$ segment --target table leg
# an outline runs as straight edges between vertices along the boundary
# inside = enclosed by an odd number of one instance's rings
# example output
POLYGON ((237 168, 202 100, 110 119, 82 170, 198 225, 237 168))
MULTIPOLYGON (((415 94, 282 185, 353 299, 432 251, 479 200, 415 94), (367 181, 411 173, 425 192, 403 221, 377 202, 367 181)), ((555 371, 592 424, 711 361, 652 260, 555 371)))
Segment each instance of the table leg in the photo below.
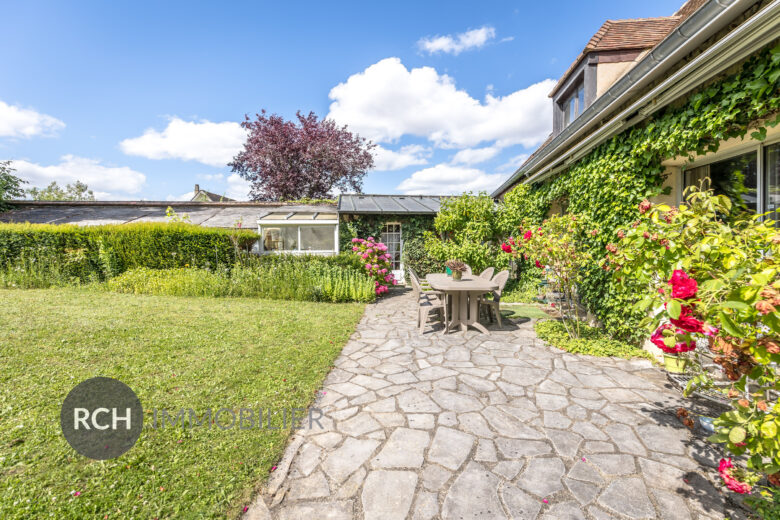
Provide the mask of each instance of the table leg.
POLYGON ((454 329, 462 323, 461 320, 460 308, 461 304, 461 296, 459 291, 454 291, 447 294, 450 305, 450 312, 449 314, 451 318, 449 325, 450 330, 454 329))
POLYGON ((489 335, 489 331, 479 322, 479 298, 482 292, 468 292, 469 308, 469 320, 467 324, 479 330, 484 333, 489 335))

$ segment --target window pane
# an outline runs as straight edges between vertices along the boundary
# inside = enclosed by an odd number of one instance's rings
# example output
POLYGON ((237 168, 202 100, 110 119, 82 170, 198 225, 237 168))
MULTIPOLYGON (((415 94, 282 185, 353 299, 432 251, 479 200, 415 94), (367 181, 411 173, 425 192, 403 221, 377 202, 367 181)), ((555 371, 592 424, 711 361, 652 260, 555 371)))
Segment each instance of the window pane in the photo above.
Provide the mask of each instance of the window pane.
POLYGON ((570 116, 569 105, 568 100, 561 106, 562 112, 563 110, 564 122, 564 127, 568 126, 570 122, 570 116))
POLYGON ((388 248, 387 253, 391 256, 392 270, 399 270, 401 262, 401 228, 400 224, 386 224, 381 234, 381 240, 388 248))
MULTIPOLYGON (((701 181, 708 177, 709 166, 702 166, 700 167, 692 168, 684 171, 683 178, 683 187, 684 189, 692 186, 701 187, 701 181)), ((704 186, 706 190, 708 184, 704 186)))
POLYGON ((773 220, 778 221, 778 207, 780 204, 780 143, 765 147, 765 160, 767 175, 767 211, 773 212, 768 216, 773 220))
POLYGON ((575 119, 577 115, 576 104, 576 95, 573 95, 569 102, 570 118, 570 122, 571 122, 575 119))
POLYGON ((301 250, 308 251, 335 251, 335 226, 325 225, 320 226, 300 226, 301 246, 301 250))
POLYGON ((581 114, 584 110, 585 106, 584 93, 584 86, 582 86, 578 89, 577 94, 578 100, 577 115, 581 114))
POLYGON ((293 251, 297 249, 297 226, 281 226, 272 228, 263 228, 263 247, 265 251, 293 251))
POLYGON ((716 193, 725 194, 731 199, 734 205, 756 212, 757 208, 757 152, 752 152, 717 162, 710 165, 710 175, 712 186, 716 193))

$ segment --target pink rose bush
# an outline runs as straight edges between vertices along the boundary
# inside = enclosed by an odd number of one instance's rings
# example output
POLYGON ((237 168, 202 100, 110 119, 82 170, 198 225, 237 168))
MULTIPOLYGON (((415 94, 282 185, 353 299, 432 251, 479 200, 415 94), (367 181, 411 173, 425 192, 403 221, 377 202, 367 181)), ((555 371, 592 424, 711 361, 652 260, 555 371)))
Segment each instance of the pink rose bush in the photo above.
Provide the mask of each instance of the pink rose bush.
POLYGON ((387 251, 387 246, 381 242, 377 242, 373 236, 366 239, 356 238, 351 239, 353 244, 352 249, 365 263, 364 267, 366 271, 375 281, 375 291, 378 296, 388 292, 390 285, 398 284, 391 272, 392 269, 391 258, 387 251))
POLYGON ((541 226, 525 222, 518 229, 517 238, 509 237, 500 248, 520 262, 531 262, 536 268, 544 270, 544 275, 556 290, 564 293, 564 299, 570 305, 561 306, 561 318, 571 338, 580 337, 580 325, 579 306, 571 304, 576 298, 576 288, 582 279, 584 269, 592 263, 592 258, 584 246, 584 237, 594 231, 577 215, 552 216, 542 222, 541 226))

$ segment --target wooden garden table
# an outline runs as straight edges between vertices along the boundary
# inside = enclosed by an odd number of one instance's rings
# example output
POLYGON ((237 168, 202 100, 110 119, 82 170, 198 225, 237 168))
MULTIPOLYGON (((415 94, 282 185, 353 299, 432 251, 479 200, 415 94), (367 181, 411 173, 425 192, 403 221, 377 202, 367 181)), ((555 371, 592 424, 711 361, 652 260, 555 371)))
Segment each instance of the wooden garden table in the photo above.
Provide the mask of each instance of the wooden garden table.
POLYGON ((468 275, 464 273, 461 280, 454 280, 449 276, 443 273, 428 274, 426 278, 432 289, 445 293, 452 305, 451 321, 448 327, 452 328, 459 326, 464 333, 470 325, 486 334, 490 333, 479 321, 479 298, 486 293, 498 289, 498 285, 489 280, 483 279, 475 275, 468 275))

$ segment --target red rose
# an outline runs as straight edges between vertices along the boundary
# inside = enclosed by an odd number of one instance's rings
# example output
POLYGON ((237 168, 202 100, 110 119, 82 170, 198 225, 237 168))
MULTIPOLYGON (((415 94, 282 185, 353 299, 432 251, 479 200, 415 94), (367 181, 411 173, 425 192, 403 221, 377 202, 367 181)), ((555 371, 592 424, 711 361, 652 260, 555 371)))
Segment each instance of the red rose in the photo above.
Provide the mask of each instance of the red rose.
POLYGON ((639 205, 639 210, 640 214, 643 214, 650 210, 652 206, 651 202, 647 199, 644 199, 639 205))
POLYGON ((693 311, 691 307, 687 306, 682 306, 680 316, 676 319, 670 319, 671 323, 677 327, 687 332, 704 334, 705 332, 704 323, 692 315, 693 311))
MULTIPOLYGON (((695 342, 691 340, 676 343, 673 347, 670 347, 665 344, 663 338, 663 331, 669 329, 673 329, 673 324, 665 323, 658 328, 653 334, 650 339, 651 342, 664 352, 669 353, 679 353, 691 351, 695 349, 695 342)), ((681 332, 680 330, 675 332, 681 332)))
POLYGON ((537 259, 535 262, 535 266, 540 269, 544 267, 543 266, 537 259))
POLYGON ((501 248, 504 252, 508 253, 512 253, 512 249, 510 245, 506 243, 502 243, 501 248))
POLYGON ((698 288, 697 282, 691 278, 682 270, 675 270, 668 283, 672 286, 672 298, 687 299, 694 297, 696 295, 698 288))
POLYGON ((533 232, 530 230, 529 230, 525 232, 523 236, 524 240, 528 241, 529 240, 533 237, 533 232))

